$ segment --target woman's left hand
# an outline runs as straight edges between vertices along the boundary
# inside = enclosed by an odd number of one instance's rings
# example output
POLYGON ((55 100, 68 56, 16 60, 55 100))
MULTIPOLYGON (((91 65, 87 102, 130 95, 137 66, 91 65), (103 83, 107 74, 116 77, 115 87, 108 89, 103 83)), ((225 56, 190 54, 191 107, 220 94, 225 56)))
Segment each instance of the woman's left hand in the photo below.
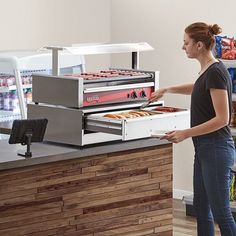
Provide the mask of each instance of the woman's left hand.
POLYGON ((175 130, 177 131, 173 131, 166 133, 167 134, 160 139, 165 139, 169 141, 170 142, 174 143, 178 143, 186 139, 187 138, 188 138, 186 134, 185 130, 175 130))

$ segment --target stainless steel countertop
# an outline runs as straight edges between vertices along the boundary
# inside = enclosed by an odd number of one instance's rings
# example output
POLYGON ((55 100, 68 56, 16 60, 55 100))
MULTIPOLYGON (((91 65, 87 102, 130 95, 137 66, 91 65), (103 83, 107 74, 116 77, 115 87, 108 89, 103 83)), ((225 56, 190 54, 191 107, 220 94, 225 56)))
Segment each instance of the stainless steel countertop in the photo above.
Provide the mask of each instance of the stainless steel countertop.
POLYGON ((26 151, 26 147, 19 144, 8 144, 8 140, 0 140, 0 170, 4 170, 9 169, 34 165, 47 163, 78 158, 86 157, 96 155, 121 151, 130 150, 134 149, 160 145, 169 143, 167 141, 156 139, 158 138, 151 138, 149 139, 143 139, 132 141, 120 142, 115 142, 105 143, 94 146, 89 146, 81 147, 73 146, 51 143, 34 143, 31 145, 32 157, 30 158, 25 158, 17 155, 18 152, 23 153, 26 151))

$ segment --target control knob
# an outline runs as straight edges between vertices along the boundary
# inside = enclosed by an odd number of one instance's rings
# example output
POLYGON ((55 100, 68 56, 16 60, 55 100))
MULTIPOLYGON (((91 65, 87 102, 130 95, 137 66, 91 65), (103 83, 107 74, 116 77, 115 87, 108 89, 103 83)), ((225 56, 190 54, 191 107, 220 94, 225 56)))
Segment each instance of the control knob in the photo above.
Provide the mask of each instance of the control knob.
POLYGON ((148 96, 146 94, 145 91, 141 91, 140 96, 140 97, 144 98, 148 96))
POLYGON ((131 98, 135 99, 136 97, 137 99, 137 94, 134 90, 131 94, 131 98))

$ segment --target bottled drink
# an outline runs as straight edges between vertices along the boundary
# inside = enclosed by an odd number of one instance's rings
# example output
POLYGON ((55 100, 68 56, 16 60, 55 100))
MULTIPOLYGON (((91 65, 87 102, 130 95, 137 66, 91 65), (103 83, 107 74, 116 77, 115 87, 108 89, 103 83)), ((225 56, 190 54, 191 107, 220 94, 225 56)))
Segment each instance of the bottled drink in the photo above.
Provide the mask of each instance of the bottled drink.
POLYGON ((24 99, 25 104, 27 104, 27 89, 23 89, 24 99))
POLYGON ((14 84, 14 80, 12 76, 8 76, 10 77, 6 77, 6 83, 7 87, 12 86, 14 84))
POLYGON ((0 79, 0 87, 4 87, 4 81, 5 83, 4 78, 4 77, 1 76, 0 79))
POLYGON ((6 92, 4 95, 4 99, 3 108, 4 110, 9 111, 10 109, 10 96, 9 92, 6 92))
POLYGON ((4 106, 4 98, 3 93, 0 93, 0 110, 3 110, 4 106))
POLYGON ((233 80, 235 72, 235 69, 233 68, 228 68, 228 71, 232 80, 233 80))
POLYGON ((28 89, 27 90, 26 96, 27 98, 27 104, 31 103, 32 101, 32 89, 30 88, 28 89))
POLYGON ((14 113, 18 113, 19 111, 19 102, 16 90, 15 90, 11 92, 11 97, 10 95, 11 101, 11 109, 13 112, 14 113))

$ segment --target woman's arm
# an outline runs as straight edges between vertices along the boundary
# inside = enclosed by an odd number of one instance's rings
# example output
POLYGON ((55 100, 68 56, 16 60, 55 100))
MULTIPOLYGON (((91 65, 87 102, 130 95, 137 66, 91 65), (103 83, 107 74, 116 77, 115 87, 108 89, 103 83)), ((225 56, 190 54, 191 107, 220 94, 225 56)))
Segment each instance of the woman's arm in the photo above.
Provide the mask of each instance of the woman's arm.
POLYGON ((150 99, 151 103, 152 102, 159 100, 165 93, 167 93, 181 94, 190 95, 192 92, 194 83, 187 83, 189 84, 185 84, 173 86, 159 89, 152 93, 152 95, 150 99))
POLYGON ((215 112, 215 117, 208 121, 204 123, 194 127, 184 130, 176 131, 172 132, 164 137, 166 139, 172 142, 176 143, 181 141, 187 138, 202 135, 213 132, 220 129, 221 128, 226 126, 229 122, 229 112, 228 95, 226 90, 220 89, 210 89, 210 94, 212 99, 213 105, 215 112))

